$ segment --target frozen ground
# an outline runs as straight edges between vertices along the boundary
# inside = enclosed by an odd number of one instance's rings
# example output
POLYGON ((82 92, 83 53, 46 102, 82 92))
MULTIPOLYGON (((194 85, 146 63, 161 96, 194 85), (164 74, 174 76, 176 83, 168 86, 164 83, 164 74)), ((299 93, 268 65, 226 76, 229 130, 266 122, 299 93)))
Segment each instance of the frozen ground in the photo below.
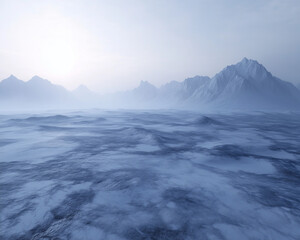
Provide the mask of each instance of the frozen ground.
POLYGON ((61 115, 52 114, 36 115, 0 115, 0 122, 0 217, 0 238, 5 240, 14 239, 79 239, 127 239, 131 240, 178 239, 226 239, 231 240, 254 239, 275 240, 300 239, 300 114, 295 113, 283 114, 271 114, 259 113, 255 115, 204 115, 186 112, 112 112, 91 111, 89 112, 74 112, 61 115))

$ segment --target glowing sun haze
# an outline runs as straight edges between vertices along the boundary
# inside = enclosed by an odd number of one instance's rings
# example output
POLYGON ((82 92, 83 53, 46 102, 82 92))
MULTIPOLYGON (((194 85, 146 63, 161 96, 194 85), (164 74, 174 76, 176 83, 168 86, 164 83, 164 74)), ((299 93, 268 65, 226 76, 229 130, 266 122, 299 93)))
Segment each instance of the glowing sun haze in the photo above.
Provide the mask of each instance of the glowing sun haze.
POLYGON ((0 80, 12 74, 23 80, 28 80, 35 74, 72 90, 81 84, 101 93, 130 89, 144 79, 158 86, 172 80, 182 81, 184 78, 200 74, 212 76, 226 65, 240 61, 244 56, 255 59, 262 63, 275 75, 287 81, 298 82, 300 65, 300 0, 197 0, 193 1, 165 0, 92 1, 74 0, 57 1, 53 0, 18 0, 0 0, 0 80))

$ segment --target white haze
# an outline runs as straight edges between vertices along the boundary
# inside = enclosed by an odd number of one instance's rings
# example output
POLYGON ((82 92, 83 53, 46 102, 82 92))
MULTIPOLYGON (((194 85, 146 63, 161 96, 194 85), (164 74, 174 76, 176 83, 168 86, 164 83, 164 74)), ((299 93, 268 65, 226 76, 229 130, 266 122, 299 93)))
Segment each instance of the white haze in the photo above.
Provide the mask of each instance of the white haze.
POLYGON ((12 76, 0 82, 0 106, 2 110, 55 109, 109 108, 140 109, 189 109, 201 111, 230 111, 234 110, 251 111, 265 110, 266 111, 279 111, 300 110, 300 90, 290 83, 279 79, 271 74, 265 67, 256 61, 245 58, 234 65, 229 65, 212 78, 205 76, 196 76, 180 82, 172 81, 158 88, 146 81, 141 81, 137 87, 131 90, 122 92, 118 92, 111 94, 101 95, 89 90, 86 86, 82 85, 73 91, 69 91, 61 86, 52 84, 50 81, 34 76, 30 81, 24 82, 12 76))
POLYGON ((133 89, 141 80, 150 82, 158 87, 173 80, 181 81, 187 77, 203 74, 211 77, 229 63, 237 62, 245 56, 261 61, 275 75, 289 82, 299 82, 300 56, 300 0, 269 0, 265 1, 255 0, 248 1, 232 0, 189 0, 185 1, 173 0, 160 1, 116 0, 109 1, 57 0, 30 0, 26 1, 14 0, 0 0, 0 79, 7 78, 11 73, 23 80, 27 80, 36 75, 72 90, 82 83, 94 91, 104 93, 133 89))

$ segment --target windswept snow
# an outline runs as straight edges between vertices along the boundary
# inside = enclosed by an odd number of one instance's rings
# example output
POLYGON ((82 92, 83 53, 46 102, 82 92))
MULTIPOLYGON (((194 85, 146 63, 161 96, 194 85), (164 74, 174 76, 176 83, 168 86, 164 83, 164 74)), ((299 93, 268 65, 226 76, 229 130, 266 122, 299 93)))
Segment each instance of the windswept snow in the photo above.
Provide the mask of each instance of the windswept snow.
POLYGON ((94 111, 66 113, 62 115, 51 114, 0 116, 0 165, 1 169, 0 176, 0 239, 126 239, 130 240, 139 239, 218 239, 223 240, 258 239, 289 239, 294 240, 300 238, 300 174, 300 115, 296 113, 277 114, 271 113, 222 115, 218 114, 205 115, 186 111, 98 111, 94 111))

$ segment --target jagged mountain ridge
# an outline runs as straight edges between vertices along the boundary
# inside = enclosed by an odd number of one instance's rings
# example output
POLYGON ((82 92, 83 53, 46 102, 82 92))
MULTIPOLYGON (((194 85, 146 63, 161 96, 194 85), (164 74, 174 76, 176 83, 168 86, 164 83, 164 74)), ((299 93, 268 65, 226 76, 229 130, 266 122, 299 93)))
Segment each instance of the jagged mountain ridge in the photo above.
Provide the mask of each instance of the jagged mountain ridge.
POLYGON ((26 82, 21 80, 12 75, 6 79, 5 79, 0 82, 0 105, 1 109, 12 108, 12 109, 41 108, 45 109, 50 108, 61 108, 73 106, 76 100, 74 95, 63 87, 59 85, 54 84, 47 80, 36 76, 32 77, 29 81, 26 82))
POLYGON ((197 76, 188 78, 181 82, 173 81, 163 85, 158 88, 146 81, 142 81, 138 87, 132 90, 113 94, 103 97, 91 91, 86 87, 82 85, 71 92, 61 86, 53 84, 49 81, 36 76, 27 82, 23 82, 12 75, 8 78, 0 82, 0 106, 10 105, 14 107, 17 106, 38 106, 55 108, 57 106, 69 108, 91 107, 140 108, 167 108, 200 109, 261 110, 296 110, 300 109, 300 91, 292 84, 279 79, 275 77, 262 65, 256 61, 245 58, 237 64, 226 67, 212 78, 205 76, 197 76))
POLYGON ((262 65, 256 61, 245 58, 237 64, 228 66, 212 78, 204 76, 197 76, 187 79, 182 82, 175 81, 168 83, 157 89, 157 93, 153 100, 154 106, 157 106, 159 102, 162 106, 198 109, 212 108, 217 109, 264 110, 283 110, 300 109, 300 91, 292 84, 275 77, 262 65))
POLYGON ((16 78, 16 77, 12 75, 8 78, 3 80, 0 84, 0 101, 13 107, 23 107, 27 105, 36 106, 47 107, 51 105, 55 106, 56 105, 62 102, 66 103, 71 101, 71 95, 66 89, 61 86, 52 84, 50 81, 41 78, 37 76, 35 76, 29 80, 30 81, 25 82, 16 78))

